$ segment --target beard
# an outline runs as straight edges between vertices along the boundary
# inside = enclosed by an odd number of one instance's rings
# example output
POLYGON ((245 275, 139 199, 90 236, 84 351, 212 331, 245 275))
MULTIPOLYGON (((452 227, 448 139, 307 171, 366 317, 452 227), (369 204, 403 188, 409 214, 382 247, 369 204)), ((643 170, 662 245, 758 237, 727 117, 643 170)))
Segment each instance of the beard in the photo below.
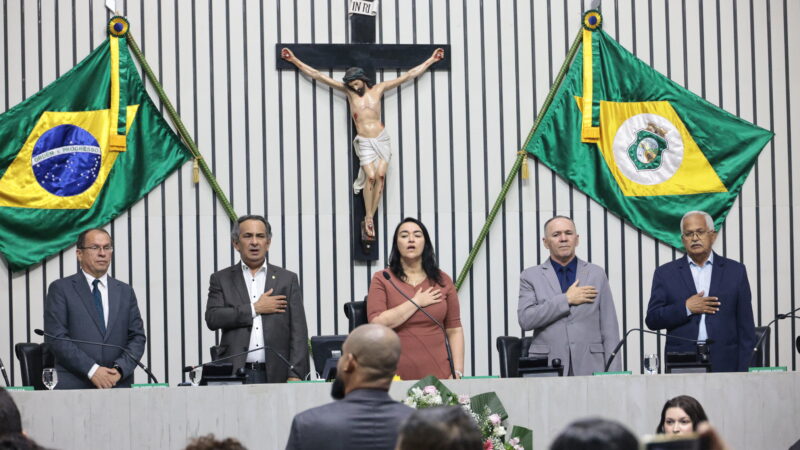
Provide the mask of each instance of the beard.
POLYGON ((336 400, 342 400, 345 396, 345 387, 344 383, 341 378, 337 374, 337 376, 332 383, 331 388, 331 397, 336 400))
POLYGON ((363 96, 365 92, 365 88, 363 85, 361 88, 357 89, 354 88, 348 85, 347 84, 347 88, 351 91, 355 93, 360 97, 364 97, 363 96))

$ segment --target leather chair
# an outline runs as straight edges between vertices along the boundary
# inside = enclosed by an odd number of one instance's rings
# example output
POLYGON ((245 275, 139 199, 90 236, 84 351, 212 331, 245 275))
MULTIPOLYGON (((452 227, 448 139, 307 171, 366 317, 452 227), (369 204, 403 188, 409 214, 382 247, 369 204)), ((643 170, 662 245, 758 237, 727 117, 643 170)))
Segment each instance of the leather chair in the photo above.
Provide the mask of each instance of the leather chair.
POLYGON ((216 345, 210 347, 210 353, 211 361, 216 361, 218 358, 219 360, 218 355, 219 347, 216 345))
POLYGON ((501 378, 508 378, 519 377, 519 358, 528 355, 529 350, 533 337, 528 337, 520 338, 513 336, 499 336, 496 340, 496 345, 499 353, 501 378))
POLYGON ((344 308, 345 314, 348 319, 349 327, 349 331, 350 331, 359 326, 368 323, 366 309, 366 301, 367 297, 365 296, 363 301, 353 301, 344 304, 344 308))
POLYGON ((750 366, 753 367, 768 367, 770 364, 770 335, 771 331, 769 327, 755 327, 755 338, 757 343, 763 334, 764 336, 754 354, 750 366))
POLYGON ((47 344, 29 343, 17 343, 15 346, 15 353, 20 364, 22 383, 25 386, 33 386, 35 390, 47 390, 42 381, 42 372, 45 367, 54 367, 54 358, 47 344))
POLYGON ((328 336, 311 336, 311 346, 312 358, 314 362, 315 369, 323 378, 328 378, 326 368, 330 369, 332 367, 336 365, 331 366, 331 362, 338 360, 338 356, 335 356, 333 352, 337 351, 340 356, 342 347, 347 335, 330 335, 328 336))

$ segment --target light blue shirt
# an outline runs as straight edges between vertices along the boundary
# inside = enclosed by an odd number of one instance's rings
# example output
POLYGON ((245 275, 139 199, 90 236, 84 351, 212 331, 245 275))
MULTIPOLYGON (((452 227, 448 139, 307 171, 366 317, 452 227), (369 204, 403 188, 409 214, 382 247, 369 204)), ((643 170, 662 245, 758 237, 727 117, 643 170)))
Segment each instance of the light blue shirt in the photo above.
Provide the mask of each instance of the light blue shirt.
MULTIPOLYGON (((702 267, 698 265, 687 255, 689 265, 696 290, 697 293, 704 292, 704 296, 709 296, 710 285, 713 267, 713 251, 706 262, 702 267)), ((705 321, 706 315, 702 314, 700 319, 699 330, 697 339, 700 341, 705 341, 708 337, 705 321)), ((691 311, 687 308, 687 315, 691 315, 691 311)))

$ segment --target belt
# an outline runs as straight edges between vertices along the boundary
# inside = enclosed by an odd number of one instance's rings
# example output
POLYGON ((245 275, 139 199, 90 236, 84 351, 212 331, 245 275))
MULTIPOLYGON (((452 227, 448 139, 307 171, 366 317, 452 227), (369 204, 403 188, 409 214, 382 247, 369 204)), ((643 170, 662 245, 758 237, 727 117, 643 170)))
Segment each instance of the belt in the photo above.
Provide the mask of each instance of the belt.
POLYGON ((246 370, 265 370, 266 368, 266 363, 262 362, 246 362, 244 366, 246 370))

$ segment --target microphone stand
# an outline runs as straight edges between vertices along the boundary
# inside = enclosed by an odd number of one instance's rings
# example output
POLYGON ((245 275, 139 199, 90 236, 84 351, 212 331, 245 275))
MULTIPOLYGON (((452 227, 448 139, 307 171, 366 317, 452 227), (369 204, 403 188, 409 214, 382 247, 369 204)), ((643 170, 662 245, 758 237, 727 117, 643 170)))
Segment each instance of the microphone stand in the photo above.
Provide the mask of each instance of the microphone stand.
POLYGON ((2 359, 0 359, 0 372, 1 372, 7 387, 11 386, 5 367, 2 361, 2 359))
MULTIPOLYGON (((609 368, 615 357, 621 348, 626 342, 626 340, 629 334, 634 331, 640 331, 645 333, 652 334, 659 336, 692 342, 696 344, 699 342, 698 340, 686 338, 680 336, 668 335, 655 331, 652 331, 639 328, 632 328, 627 331, 620 342, 617 345, 611 353, 607 362, 604 369, 604 372, 607 372, 609 368)), ((713 339, 707 339, 705 342, 709 344, 709 345, 713 343, 713 339)))
POLYGON ((291 373, 298 376, 301 380, 305 378, 297 373, 293 365, 284 357, 279 352, 266 345, 262 347, 258 347, 238 353, 201 364, 193 366, 185 366, 182 372, 187 373, 202 367, 235 358, 256 351, 264 349, 268 350, 277 356, 287 367, 291 373))
POLYGON ((101 346, 119 349, 120 350, 148 374, 148 381, 151 381, 156 384, 158 383, 157 379, 147 367, 133 356, 128 350, 123 347, 116 345, 68 338, 58 337, 51 334, 47 333, 40 329, 34 329, 35 334, 57 340, 76 343, 101 346))
POLYGON ((393 286, 395 290, 401 294, 406 299, 410 302, 421 312, 425 315, 439 327, 443 333, 444 337, 448 361, 452 378, 456 380, 456 376, 452 354, 448 336, 444 327, 439 321, 432 316, 419 305, 415 302, 401 290, 398 288, 391 278, 391 276, 385 269, 382 273, 384 278, 393 286))
MULTIPOLYGON (((786 314, 779 314, 772 320, 767 324, 766 329, 773 325, 776 321, 788 318, 798 318, 794 314, 795 312, 800 311, 800 308, 797 308, 786 314)), ((749 361, 752 362, 752 358, 758 350, 761 344, 766 337, 766 333, 763 333, 756 342, 749 358, 749 361)))

